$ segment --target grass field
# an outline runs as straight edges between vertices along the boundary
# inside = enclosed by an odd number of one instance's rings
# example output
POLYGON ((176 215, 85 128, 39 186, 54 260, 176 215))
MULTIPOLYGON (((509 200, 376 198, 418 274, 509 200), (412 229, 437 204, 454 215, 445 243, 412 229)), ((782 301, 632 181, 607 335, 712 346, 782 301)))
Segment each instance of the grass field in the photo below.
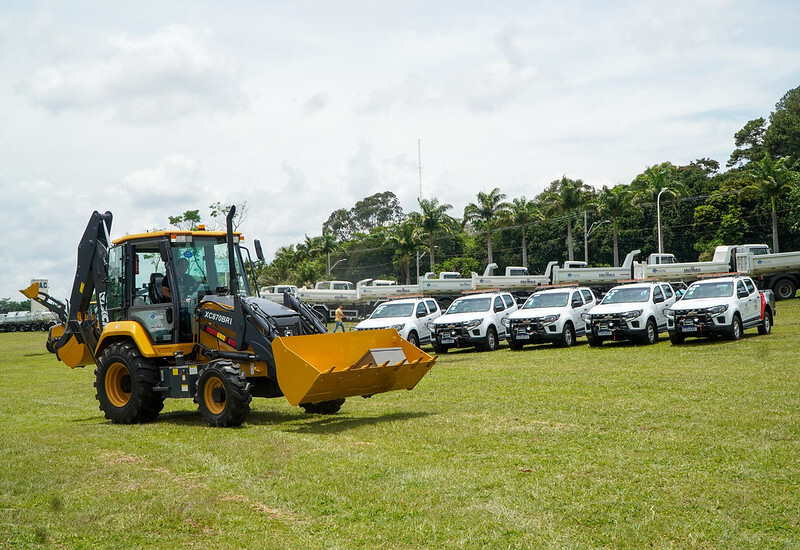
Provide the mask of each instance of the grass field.
POLYGON ((467 350, 444 355, 415 390, 348 400, 337 416, 308 416, 282 399, 255 399, 249 421, 239 429, 209 429, 190 400, 170 400, 156 423, 129 427, 106 423, 94 397, 93 368, 69 370, 44 350, 44 333, 0 334, 0 548, 305 548, 363 549, 467 548, 799 548, 800 539, 800 301, 780 302, 773 335, 759 337, 753 329, 739 342, 691 340, 673 347, 664 336, 654 347, 614 344, 591 350, 582 338, 575 349, 543 347, 483 353, 467 350))

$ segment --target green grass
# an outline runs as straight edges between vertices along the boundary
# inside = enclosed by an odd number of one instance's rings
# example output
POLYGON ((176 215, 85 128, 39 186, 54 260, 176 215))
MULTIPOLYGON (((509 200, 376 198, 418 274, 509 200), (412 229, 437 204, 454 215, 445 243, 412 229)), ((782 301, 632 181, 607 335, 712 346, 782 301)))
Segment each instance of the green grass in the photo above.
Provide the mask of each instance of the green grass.
POLYGON ((94 398, 92 368, 69 370, 44 350, 44 334, 0 334, 0 548, 391 548, 795 548, 800 546, 800 299, 780 303, 773 335, 760 337, 751 329, 740 342, 693 340, 676 347, 663 339, 653 347, 612 344, 591 350, 582 338, 575 349, 556 349, 548 346, 484 353, 466 350, 444 355, 415 390, 349 400, 338 415, 308 416, 282 399, 255 399, 249 421, 240 429, 207 428, 190 400, 169 400, 156 424, 117 427, 105 421, 94 398))

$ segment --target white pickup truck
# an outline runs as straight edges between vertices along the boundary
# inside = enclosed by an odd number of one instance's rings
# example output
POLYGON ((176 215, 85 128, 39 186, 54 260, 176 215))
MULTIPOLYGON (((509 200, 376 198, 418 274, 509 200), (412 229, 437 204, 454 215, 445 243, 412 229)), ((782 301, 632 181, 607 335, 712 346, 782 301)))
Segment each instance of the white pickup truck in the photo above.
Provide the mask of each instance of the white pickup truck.
POLYGON ((591 347, 601 346, 606 339, 615 341, 629 339, 636 340, 644 344, 652 344, 657 341, 659 332, 667 331, 667 320, 664 311, 676 301, 675 292, 669 283, 652 282, 616 286, 608 292, 600 303, 582 317, 586 324, 586 334, 591 347))
POLYGON ((394 328, 405 339, 416 346, 431 342, 431 332, 427 325, 443 314, 434 298, 405 298, 386 302, 377 306, 369 318, 362 321, 355 327, 355 331, 369 330, 385 328, 394 328))
POLYGON ((494 351, 499 346, 500 338, 506 337, 506 329, 501 320, 518 309, 517 303, 509 292, 502 293, 481 293, 460 297, 453 302, 442 316, 427 325, 431 332, 433 346, 436 353, 445 353, 451 347, 474 347, 487 351, 494 351))
POLYGON ((544 290, 532 294, 519 310, 511 314, 502 321, 508 332, 507 338, 511 349, 519 350, 526 344, 550 342, 562 347, 570 347, 574 345, 577 337, 585 334, 585 324, 582 319, 582 314, 589 312, 598 301, 590 288, 586 287, 560 288, 544 290))
POLYGON ((682 343, 687 336, 702 336, 723 335, 733 340, 741 339, 744 329, 757 327, 760 334, 767 334, 771 332, 775 311, 774 295, 771 290, 759 291, 750 277, 733 276, 697 281, 690 285, 679 301, 665 311, 667 317, 670 339, 673 344, 682 343))

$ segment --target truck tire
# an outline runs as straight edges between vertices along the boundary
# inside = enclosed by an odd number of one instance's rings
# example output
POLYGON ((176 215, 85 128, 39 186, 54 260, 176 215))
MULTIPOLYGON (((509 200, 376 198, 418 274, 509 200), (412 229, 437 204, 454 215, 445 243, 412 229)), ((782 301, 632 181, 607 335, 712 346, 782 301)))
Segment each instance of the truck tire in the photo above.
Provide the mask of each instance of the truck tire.
POLYGON ((595 336, 590 332, 588 332, 587 335, 587 339, 590 346, 591 347, 601 347, 603 342, 602 338, 595 336))
POLYGON ((782 278, 772 285, 777 300, 784 300, 794 298, 797 290, 797 286, 794 281, 788 278, 782 278))
POLYGON ((655 343, 658 339, 658 329, 656 323, 654 319, 651 318, 647 321, 645 333, 642 336, 640 342, 645 345, 651 345, 655 343))
POLYGON ((735 313, 732 322, 728 335, 730 340, 734 340, 735 341, 741 339, 743 330, 742 327, 742 322, 740 317, 738 313, 735 313))
POLYGON ((480 348, 484 351, 495 351, 498 347, 498 338, 496 330, 491 326, 487 329, 487 333, 482 347, 480 348))
POLYGON ((317 403, 301 403, 300 406, 309 414, 334 414, 339 411, 341 407, 345 402, 345 398, 340 398, 338 399, 330 400, 317 403))
POLYGON ((673 345, 677 345, 682 344, 685 340, 685 335, 678 332, 670 332, 669 335, 670 340, 673 345))
POLYGON ((562 333, 556 344, 560 347, 572 347, 575 343, 575 331, 573 326, 571 322, 567 322, 564 326, 562 333))
POLYGON ((232 427, 241 425, 246 419, 250 411, 250 403, 252 398, 248 390, 249 386, 244 375, 230 360, 214 360, 203 370, 198 379, 197 384, 196 400, 203 416, 212 427, 232 427))
POLYGON ((513 350, 517 351, 523 349, 524 344, 520 341, 513 338, 508 339, 510 349, 513 350))
POLYGON ((772 329, 772 322, 773 320, 771 312, 767 309, 764 313, 764 317, 761 324, 758 327, 758 333, 762 335, 770 334, 772 329))
POLYGON ((449 348, 448 346, 439 344, 434 340, 433 344, 432 344, 434 352, 434 353, 439 354, 446 354, 449 348))
POLYGON ((419 338, 416 332, 415 331, 411 331, 408 336, 407 341, 416 347, 419 347, 419 338))
POLYGON ((155 420, 163 407, 163 396, 154 390, 160 379, 158 367, 143 356, 131 341, 112 343, 100 355, 95 373, 96 398, 99 402, 99 407, 104 413, 106 418, 116 424, 130 424, 151 422, 155 420))

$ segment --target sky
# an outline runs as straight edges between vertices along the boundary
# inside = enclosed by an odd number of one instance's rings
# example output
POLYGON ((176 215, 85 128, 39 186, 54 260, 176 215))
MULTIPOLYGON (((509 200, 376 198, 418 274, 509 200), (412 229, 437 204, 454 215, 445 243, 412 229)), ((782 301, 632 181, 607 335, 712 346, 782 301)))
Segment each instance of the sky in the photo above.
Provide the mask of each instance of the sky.
POLYGON ((169 216, 197 209, 207 223, 211 203, 248 204, 240 229, 248 242, 258 237, 269 260, 278 248, 318 234, 331 212, 378 192, 393 191, 406 213, 417 209, 419 195, 451 204, 457 218, 478 193, 498 187, 509 197, 534 197, 562 174, 598 187, 629 183, 649 166, 668 161, 678 165, 709 157, 724 165, 735 146, 733 136, 749 119, 768 117, 783 94, 800 84, 800 3, 792 1, 676 0, 565 1, 278 1, 270 0, 109 2, 97 0, 0 0, 0 198, 4 235, 0 242, 0 298, 19 299, 32 278, 47 278, 54 298, 68 297, 74 277, 78 242, 93 210, 113 212, 112 238, 169 226, 169 216))

